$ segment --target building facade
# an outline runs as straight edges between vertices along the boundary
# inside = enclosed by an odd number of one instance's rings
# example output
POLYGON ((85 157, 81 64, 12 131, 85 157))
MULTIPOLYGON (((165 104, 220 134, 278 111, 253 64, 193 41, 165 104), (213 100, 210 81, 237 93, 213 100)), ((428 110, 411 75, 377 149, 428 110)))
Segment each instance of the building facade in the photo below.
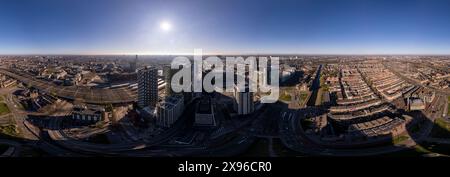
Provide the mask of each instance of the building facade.
POLYGON ((253 92, 250 92, 250 90, 248 86, 245 86, 245 90, 244 88, 242 92, 240 90, 237 86, 235 87, 234 96, 236 101, 235 108, 237 112, 238 115, 245 115, 253 113, 254 109, 253 94, 253 92))
POLYGON ((171 127, 173 123, 175 123, 184 111, 184 100, 182 95, 177 94, 166 98, 166 99, 158 103, 157 108, 157 123, 159 126, 166 127, 171 127))
POLYGON ((410 111, 419 110, 425 110, 426 106, 425 102, 421 99, 419 98, 415 98, 412 97, 408 98, 408 103, 409 109, 410 111))
POLYGON ((140 68, 138 71, 138 106, 142 107, 143 108, 147 106, 155 107, 158 101, 158 71, 155 67, 148 67, 140 68))
POLYGON ((139 55, 136 55, 134 60, 130 61, 129 66, 130 64, 130 70, 131 72, 135 72, 137 68, 138 56, 139 55))
POLYGON ((75 105, 73 109, 71 117, 72 117, 72 120, 77 121, 83 123, 95 123, 99 121, 104 120, 107 118, 108 118, 108 112, 106 112, 104 108, 90 105, 91 106, 83 105, 75 105))
MULTIPOLYGON (((171 84, 173 75, 179 71, 179 69, 172 69, 170 65, 166 65, 168 66, 164 66, 163 68, 164 82, 166 83, 165 88, 166 96, 172 96, 174 93, 172 89, 172 85, 171 84)), ((179 84, 181 84, 180 82, 179 84)))
POLYGON ((216 126, 217 124, 214 114, 214 105, 209 97, 202 98, 197 105, 196 111, 195 114, 195 120, 194 125, 197 126, 216 126))

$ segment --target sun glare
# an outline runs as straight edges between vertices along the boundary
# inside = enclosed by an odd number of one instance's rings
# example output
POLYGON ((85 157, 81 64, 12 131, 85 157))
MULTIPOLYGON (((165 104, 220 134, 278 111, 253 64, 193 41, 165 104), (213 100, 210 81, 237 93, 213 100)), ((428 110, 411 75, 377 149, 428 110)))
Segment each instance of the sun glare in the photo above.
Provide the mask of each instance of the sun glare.
POLYGON ((160 23, 160 26, 161 30, 165 31, 169 31, 173 28, 172 27, 171 23, 167 21, 164 21, 160 23))

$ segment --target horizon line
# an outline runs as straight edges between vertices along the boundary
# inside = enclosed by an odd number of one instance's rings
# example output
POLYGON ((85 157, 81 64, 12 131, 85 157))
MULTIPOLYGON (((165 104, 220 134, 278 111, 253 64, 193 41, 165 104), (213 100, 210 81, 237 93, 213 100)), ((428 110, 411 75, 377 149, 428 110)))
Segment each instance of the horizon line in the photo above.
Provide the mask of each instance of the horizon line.
MULTIPOLYGON (((253 55, 257 56, 264 55, 269 55, 292 56, 450 56, 450 53, 444 54, 417 54, 409 53, 411 54, 405 53, 384 53, 386 54, 379 53, 361 54, 363 53, 358 54, 352 53, 345 54, 345 53, 336 54, 330 53, 203 53, 202 55, 208 56, 215 55, 225 55, 223 56, 240 55, 246 56, 253 55)), ((14 54, 4 54, 0 53, 0 56, 121 56, 119 55, 127 56, 131 56, 135 55, 142 56, 175 56, 173 55, 185 56, 194 55, 194 53, 77 53, 50 53, 44 54, 46 53, 14 54)))

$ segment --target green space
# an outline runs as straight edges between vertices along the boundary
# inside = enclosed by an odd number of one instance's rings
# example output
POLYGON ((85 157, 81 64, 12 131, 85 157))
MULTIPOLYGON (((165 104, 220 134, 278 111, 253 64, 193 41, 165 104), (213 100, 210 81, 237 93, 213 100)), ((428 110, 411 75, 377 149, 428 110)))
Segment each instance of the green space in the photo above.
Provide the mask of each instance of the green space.
POLYGON ((88 126, 91 128, 96 128, 100 129, 105 127, 106 126, 106 122, 104 121, 99 121, 94 124, 88 126))
POLYGON ((0 103, 0 116, 3 115, 11 113, 10 112, 10 111, 8 107, 5 103, 0 103))
POLYGON ((310 119, 301 119, 300 122, 301 125, 304 130, 310 129, 312 127, 313 123, 314 122, 310 119))
POLYGON ((47 68, 45 71, 45 73, 49 73, 47 74, 53 73, 58 71, 56 69, 52 67, 53 68, 47 68))
POLYGON ((292 101, 292 98, 291 93, 295 93, 295 87, 283 87, 281 88, 280 89, 280 94, 279 99, 283 101, 288 102, 292 101))
MULTIPOLYGON (((280 101, 289 103, 293 101, 298 101, 299 106, 300 105, 302 105, 306 104, 308 98, 309 92, 307 91, 297 91, 299 90, 295 87, 282 87, 281 89, 280 87, 279 98, 280 101)), ((263 95, 262 93, 261 96, 263 95)))
POLYGON ((304 91, 302 92, 300 92, 299 97, 299 105, 305 105, 308 100, 307 101, 308 93, 309 92, 304 91))
POLYGON ((269 155, 269 144, 268 139, 264 138, 259 138, 255 140, 255 141, 247 150, 247 151, 242 154, 243 156, 250 157, 268 157, 269 155))
POLYGON ((406 149, 401 151, 384 154, 380 155, 383 157, 419 157, 429 153, 431 152, 427 150, 421 146, 415 146, 414 148, 406 149))
POLYGON ((426 151, 430 153, 437 153, 445 155, 450 155, 450 150, 449 152, 450 146, 449 144, 445 144, 431 143, 425 142, 427 143, 423 143, 419 146, 424 150, 422 151, 426 151))
POLYGON ((323 91, 329 91, 330 89, 330 88, 328 84, 324 84, 323 87, 323 91))
POLYGON ((17 137, 19 136, 19 132, 17 130, 16 125, 10 124, 8 125, 0 126, 0 136, 5 135, 8 137, 17 137))
POLYGON ((98 134, 94 135, 88 138, 87 141, 92 143, 101 144, 110 144, 110 142, 108 138, 105 134, 98 134))
POLYGON ((442 118, 440 118, 435 120, 431 133, 431 136, 435 138, 450 138, 450 123, 446 121, 442 118))
POLYGON ((300 92, 300 100, 306 100, 308 96, 308 92, 300 92))
POLYGON ((392 145, 393 143, 394 145, 402 143, 404 141, 409 139, 410 137, 406 135, 402 135, 400 136, 394 137, 392 141, 392 145))
POLYGON ((423 156, 427 154, 431 154, 436 153, 443 155, 450 155, 450 145, 446 144, 429 143, 425 142, 418 145, 417 145, 412 148, 403 150, 402 151, 385 154, 384 154, 380 156, 391 157, 418 157, 423 156))
POLYGON ((448 96, 448 104, 447 115, 449 115, 450 117, 450 96, 448 96))
MULTIPOLYGON (((433 143, 421 143, 420 145, 416 145, 413 150, 415 151, 415 154, 418 155, 422 155, 422 156, 426 154, 436 153, 445 155, 449 155, 450 153, 448 150, 449 148, 450 150, 450 145, 446 145, 433 143)), ((411 156, 414 152, 410 152, 411 154, 411 156)))
POLYGON ((280 95, 280 100, 284 101, 289 102, 292 100, 291 95, 284 92, 280 95))
POLYGON ((426 148, 428 146, 425 146, 425 147, 421 145, 418 145, 414 146, 416 152, 424 154, 432 153, 434 153, 426 148))

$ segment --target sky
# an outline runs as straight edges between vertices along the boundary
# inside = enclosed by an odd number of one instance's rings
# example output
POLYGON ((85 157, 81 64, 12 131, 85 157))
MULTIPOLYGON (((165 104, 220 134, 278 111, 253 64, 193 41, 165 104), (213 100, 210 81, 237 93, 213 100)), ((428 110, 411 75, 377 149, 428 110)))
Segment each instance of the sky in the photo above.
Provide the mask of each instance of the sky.
POLYGON ((271 0, 0 0, 0 54, 190 54, 196 49, 202 49, 203 53, 218 54, 450 54, 450 1, 445 0, 271 0))

